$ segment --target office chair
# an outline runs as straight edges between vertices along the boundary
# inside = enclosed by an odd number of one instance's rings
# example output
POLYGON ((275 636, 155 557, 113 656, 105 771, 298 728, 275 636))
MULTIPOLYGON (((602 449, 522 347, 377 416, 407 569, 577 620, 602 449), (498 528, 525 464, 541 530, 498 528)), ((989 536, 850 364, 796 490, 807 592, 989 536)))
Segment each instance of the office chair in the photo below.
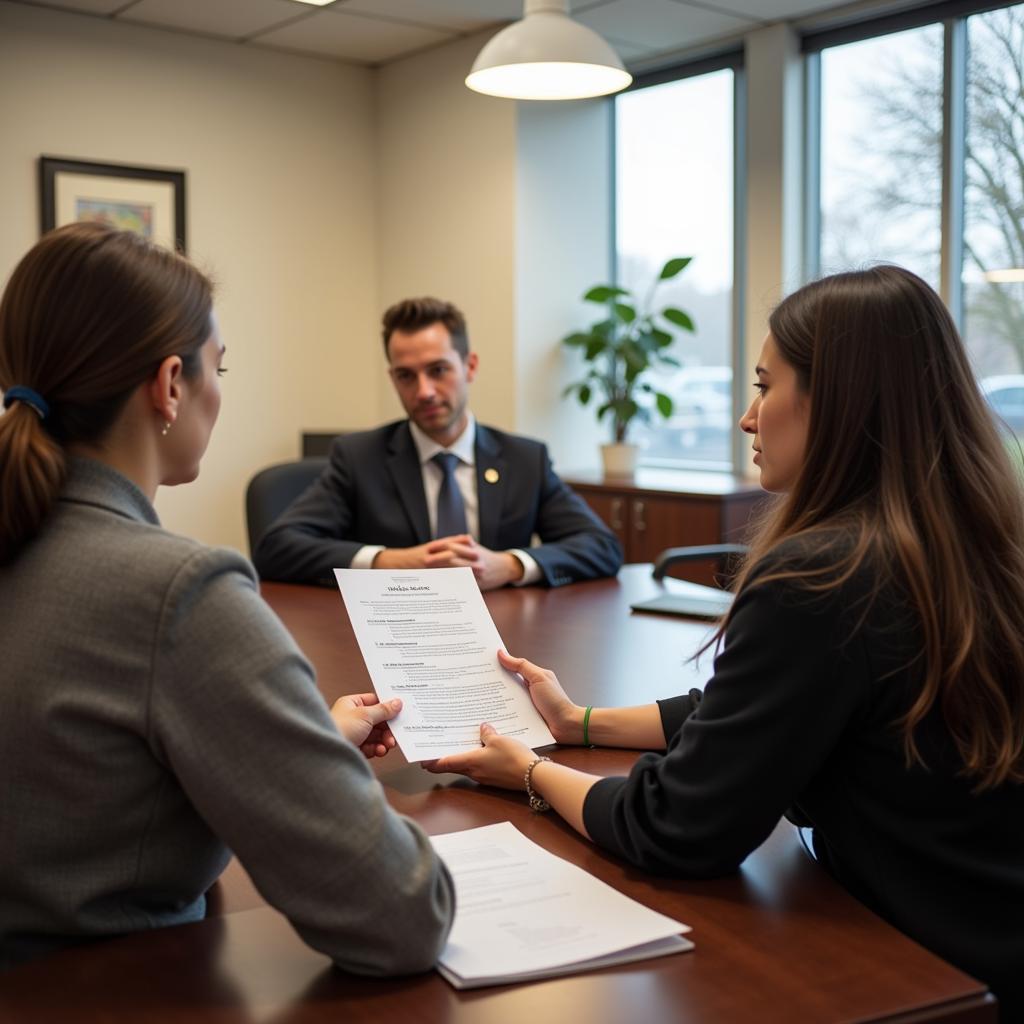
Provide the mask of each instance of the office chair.
POLYGON ((246 515, 250 554, 254 553, 256 545, 270 526, 300 494, 316 480, 329 463, 327 457, 315 457, 273 465, 256 473, 246 488, 246 515))
MULTIPOLYGON (((719 619, 729 611, 733 598, 732 593, 726 590, 688 583, 686 591, 679 593, 667 592, 650 599, 630 604, 633 611, 680 616, 687 618, 719 619)), ((746 555, 748 549, 745 545, 733 544, 710 545, 670 548, 661 552, 655 561, 652 576, 657 581, 663 580, 669 568, 674 564, 711 558, 746 555)))
POLYGON ((659 554, 655 561, 652 575, 655 580, 662 580, 670 567, 678 563, 716 558, 723 558, 731 556, 743 556, 747 554, 749 548, 745 545, 724 543, 711 545, 675 547, 666 549, 659 554))

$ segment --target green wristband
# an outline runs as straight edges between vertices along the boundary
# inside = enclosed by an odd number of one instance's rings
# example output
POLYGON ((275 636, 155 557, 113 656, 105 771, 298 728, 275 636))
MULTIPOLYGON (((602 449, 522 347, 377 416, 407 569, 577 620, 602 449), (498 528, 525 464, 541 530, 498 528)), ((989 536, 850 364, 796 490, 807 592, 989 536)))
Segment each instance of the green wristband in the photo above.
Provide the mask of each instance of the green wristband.
POLYGON ((591 746, 589 739, 589 720, 593 707, 591 706, 587 706, 583 718, 583 746, 591 746))

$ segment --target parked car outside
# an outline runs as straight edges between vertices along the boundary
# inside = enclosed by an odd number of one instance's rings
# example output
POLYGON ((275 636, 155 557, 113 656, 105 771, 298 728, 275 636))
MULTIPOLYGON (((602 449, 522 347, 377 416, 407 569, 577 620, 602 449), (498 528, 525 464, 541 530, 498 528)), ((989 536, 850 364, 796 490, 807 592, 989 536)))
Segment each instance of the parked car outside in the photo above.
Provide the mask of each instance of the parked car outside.
POLYGON ((636 429, 634 438, 641 447, 643 461, 667 461, 725 463, 729 462, 731 433, 734 427, 732 404, 732 369, 727 366, 699 366, 685 368, 657 383, 657 387, 673 399, 674 406, 672 414, 666 421, 653 417, 651 422, 636 429))
MULTIPOLYGON (((732 372, 729 366, 701 366, 685 368, 660 382, 658 387, 673 398, 674 408, 672 415, 665 421, 653 416, 651 423, 636 425, 634 438, 641 448, 643 460, 648 462, 725 463, 729 462, 731 433, 734 428, 732 405, 732 372)), ((979 386, 1002 431, 1024 440, 1024 374, 991 375, 980 380, 979 386)), ((1024 460, 1020 447, 1014 444, 1019 459, 1024 460)))
POLYGON ((1001 375, 986 377, 980 381, 980 389, 1001 425, 1017 436, 1024 434, 1024 375, 1001 375))

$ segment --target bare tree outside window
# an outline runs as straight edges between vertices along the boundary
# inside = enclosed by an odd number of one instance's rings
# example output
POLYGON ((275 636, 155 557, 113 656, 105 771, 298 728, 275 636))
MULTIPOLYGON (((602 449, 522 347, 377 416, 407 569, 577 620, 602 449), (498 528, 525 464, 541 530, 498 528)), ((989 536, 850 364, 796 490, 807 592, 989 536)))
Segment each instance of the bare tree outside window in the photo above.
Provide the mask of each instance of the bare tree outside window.
POLYGON ((882 260, 902 264, 938 287, 941 235, 942 145, 942 28, 933 25, 828 49, 822 53, 821 196, 821 271, 828 274, 882 260))
MULTIPOLYGON (((964 259, 963 276, 966 337, 981 378, 999 374, 1024 374, 1024 149, 1024 4, 1009 8, 971 17, 968 21, 968 77, 964 259)), ((1011 427, 1019 433, 1024 427, 1023 415, 1011 427)), ((1024 390, 1024 376, 1016 385, 1024 390)))
MULTIPOLYGON (((941 198, 943 30, 939 24, 823 51, 822 58, 822 272, 832 272, 880 260, 903 264, 938 286, 941 198)), ((981 387, 997 415, 1017 436, 1024 435, 1024 3, 967 18, 968 36, 963 259, 963 331, 981 387)))

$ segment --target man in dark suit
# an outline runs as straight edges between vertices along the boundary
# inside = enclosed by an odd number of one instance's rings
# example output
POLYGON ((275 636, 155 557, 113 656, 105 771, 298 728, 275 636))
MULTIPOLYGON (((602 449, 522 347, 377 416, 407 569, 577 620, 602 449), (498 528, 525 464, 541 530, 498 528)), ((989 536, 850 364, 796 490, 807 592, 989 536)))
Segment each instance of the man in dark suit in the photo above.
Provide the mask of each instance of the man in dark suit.
POLYGON ((373 430, 339 437, 333 443, 328 467, 318 480, 292 504, 259 541, 253 558, 263 578, 304 583, 332 583, 334 567, 404 569, 469 566, 483 590, 542 581, 552 586, 615 574, 622 563, 622 550, 616 538, 554 472, 544 444, 479 425, 468 409, 468 387, 477 372, 478 358, 469 348, 464 317, 452 304, 429 298, 403 301, 388 309, 383 316, 383 339, 392 381, 409 418, 373 430), (541 546, 529 547, 536 533, 541 546))

